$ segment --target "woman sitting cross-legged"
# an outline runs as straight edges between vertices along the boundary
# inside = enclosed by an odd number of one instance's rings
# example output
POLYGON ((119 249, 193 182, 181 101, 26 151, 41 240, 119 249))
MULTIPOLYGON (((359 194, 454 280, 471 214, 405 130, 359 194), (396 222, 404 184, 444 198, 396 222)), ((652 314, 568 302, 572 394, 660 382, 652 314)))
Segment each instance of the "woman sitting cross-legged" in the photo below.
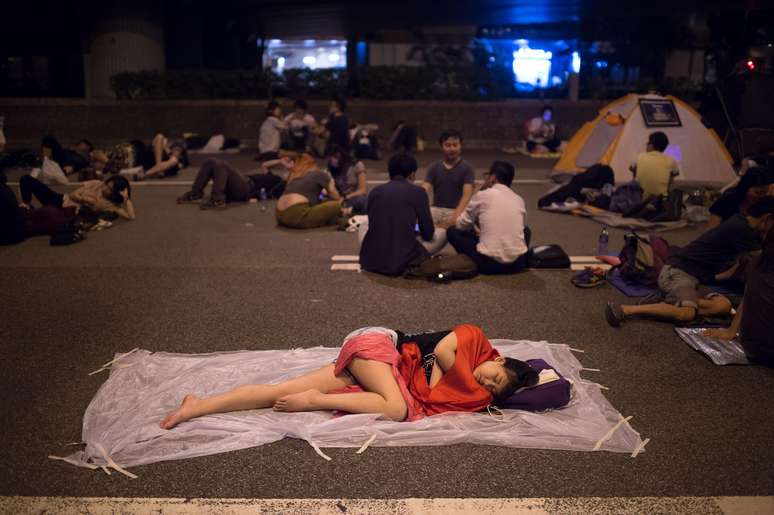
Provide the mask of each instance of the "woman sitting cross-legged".
POLYGON ((244 385, 222 394, 207 398, 186 395, 179 408, 169 413, 159 426, 164 429, 170 429, 187 420, 209 414, 271 407, 275 410, 291 412, 321 410, 337 410, 350 413, 377 413, 395 421, 412 420, 449 411, 477 412, 485 408, 494 401, 508 398, 517 388, 537 384, 538 374, 524 362, 510 358, 504 358, 493 348, 480 328, 472 325, 459 325, 449 332, 420 335, 406 335, 388 329, 370 327, 353 332, 345 340, 338 357, 334 362, 308 374, 277 384, 244 385))
POLYGON ((332 178, 326 173, 319 170, 313 158, 308 154, 302 154, 298 159, 288 179, 284 192, 277 202, 276 211, 276 218, 279 225, 291 228, 305 229, 337 224, 341 215, 341 197, 332 178), (327 194, 328 200, 324 200, 327 194))

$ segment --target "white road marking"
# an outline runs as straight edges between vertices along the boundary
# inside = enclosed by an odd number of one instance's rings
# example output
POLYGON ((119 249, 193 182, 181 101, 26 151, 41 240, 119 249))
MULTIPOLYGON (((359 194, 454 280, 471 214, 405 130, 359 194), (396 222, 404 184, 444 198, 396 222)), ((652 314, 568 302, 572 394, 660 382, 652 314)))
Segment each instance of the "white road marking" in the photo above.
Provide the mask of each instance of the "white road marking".
POLYGON ((608 270, 612 268, 612 265, 606 264, 599 262, 601 263, 579 263, 571 264, 570 270, 577 271, 583 270, 587 267, 600 268, 604 270, 608 270))
POLYGON ((139 514, 162 513, 166 515, 236 515, 261 513, 266 515, 296 513, 315 515, 357 515, 390 513, 396 515, 466 515, 472 513, 487 515, 550 515, 566 513, 668 513, 676 515, 720 512, 727 515, 774 513, 774 496, 748 497, 605 497, 444 499, 413 498, 405 499, 247 499, 241 498, 216 499, 89 497, 0 497, 0 513, 21 514, 55 513, 59 515, 80 515, 84 513, 106 513, 139 514))
POLYGON ((336 263, 332 264, 330 269, 335 271, 336 270, 359 271, 360 271, 360 263, 336 263))
POLYGON ((601 263, 600 259, 599 261, 595 256, 570 256, 570 259, 571 263, 601 263))
POLYGON ((332 262, 333 261, 359 261, 359 256, 357 255, 335 255, 331 257, 332 262))

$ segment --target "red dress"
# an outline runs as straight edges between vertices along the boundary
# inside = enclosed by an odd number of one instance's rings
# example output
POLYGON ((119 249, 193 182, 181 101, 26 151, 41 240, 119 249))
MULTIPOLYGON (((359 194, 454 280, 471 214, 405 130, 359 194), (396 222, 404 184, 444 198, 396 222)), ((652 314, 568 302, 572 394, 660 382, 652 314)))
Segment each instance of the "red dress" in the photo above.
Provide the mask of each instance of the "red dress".
MULTIPOLYGON (((370 359, 390 364, 395 378, 400 388, 408 408, 407 420, 412 421, 423 417, 449 411, 475 412, 484 409, 492 400, 491 394, 475 380, 472 372, 479 364, 494 359, 500 355, 491 345, 481 329, 477 326, 465 324, 453 328, 458 340, 457 350, 453 366, 443 376, 437 385, 430 390, 422 363, 421 352, 416 344, 404 343, 400 355, 390 337, 380 333, 367 333, 351 338, 344 343, 336 362, 335 373, 339 374, 353 358, 370 359)), ((361 387, 355 386, 342 390, 347 392, 362 391, 361 387)))

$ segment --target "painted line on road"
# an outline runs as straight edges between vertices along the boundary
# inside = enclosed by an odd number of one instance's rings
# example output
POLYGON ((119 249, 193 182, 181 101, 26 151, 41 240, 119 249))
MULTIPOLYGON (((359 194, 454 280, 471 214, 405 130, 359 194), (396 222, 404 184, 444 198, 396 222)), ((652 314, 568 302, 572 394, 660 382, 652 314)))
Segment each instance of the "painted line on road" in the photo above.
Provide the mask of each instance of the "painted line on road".
POLYGON ((341 271, 357 271, 359 272, 361 268, 359 263, 336 263, 332 264, 330 269, 334 271, 340 270, 341 271))
POLYGON ((358 515, 390 513, 396 515, 463 515, 473 513, 485 515, 553 515, 571 513, 668 513, 676 515, 719 513, 726 515, 774 513, 774 496, 720 497, 576 497, 554 498, 499 498, 456 499, 442 498, 375 499, 317 499, 171 498, 73 497, 32 497, 8 496, 0 498, 0 513, 28 514, 53 513, 60 515, 80 515, 84 513, 118 513, 137 514, 162 513, 166 515, 216 515, 227 514, 236 515, 260 513, 267 515, 294 513, 317 515, 358 515))
POLYGON ((335 255, 331 257, 331 260, 335 262, 338 261, 359 261, 359 256, 357 255, 335 255))
POLYGON ((570 270, 574 271, 578 271, 583 270, 588 267, 589 268, 599 268, 603 270, 609 270, 613 267, 611 265, 602 263, 574 263, 570 265, 570 270))

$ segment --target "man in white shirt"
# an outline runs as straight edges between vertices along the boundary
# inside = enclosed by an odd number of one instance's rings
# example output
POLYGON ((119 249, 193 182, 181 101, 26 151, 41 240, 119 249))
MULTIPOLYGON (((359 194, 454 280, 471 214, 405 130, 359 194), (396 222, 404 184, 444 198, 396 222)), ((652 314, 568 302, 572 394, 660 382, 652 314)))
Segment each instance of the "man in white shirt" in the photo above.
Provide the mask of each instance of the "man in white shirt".
POLYGON ((486 175, 483 189, 473 196, 461 216, 457 219, 455 227, 447 228, 447 239, 457 252, 469 256, 477 265, 480 274, 508 274, 517 272, 526 267, 530 235, 529 228, 525 226, 526 210, 523 199, 510 188, 515 172, 512 165, 503 161, 494 161, 486 175))

